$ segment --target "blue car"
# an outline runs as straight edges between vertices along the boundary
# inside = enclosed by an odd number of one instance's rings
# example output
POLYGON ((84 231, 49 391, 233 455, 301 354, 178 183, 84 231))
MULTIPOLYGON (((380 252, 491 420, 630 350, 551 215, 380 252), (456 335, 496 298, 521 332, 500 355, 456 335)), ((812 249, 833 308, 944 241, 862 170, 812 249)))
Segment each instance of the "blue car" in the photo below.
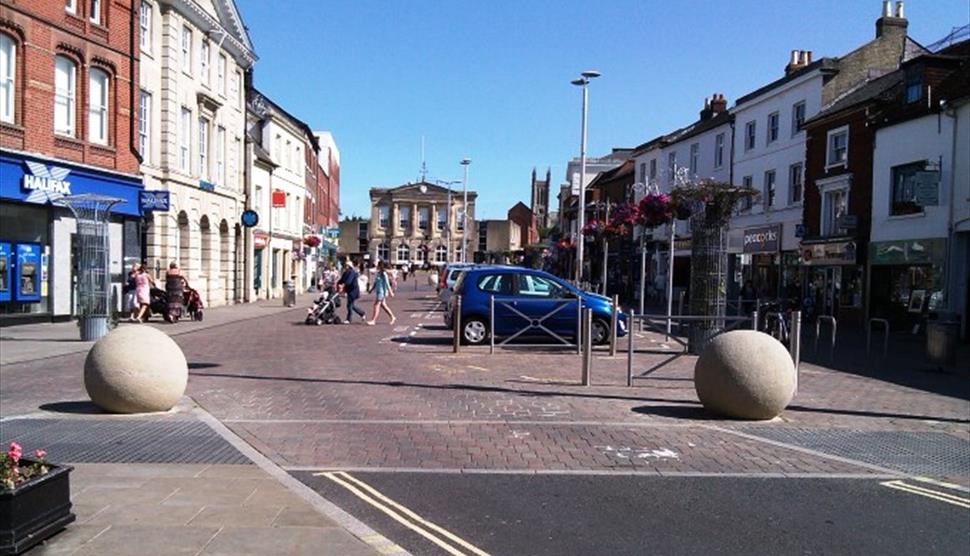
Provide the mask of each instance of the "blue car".
MULTIPOLYGON (((611 335, 612 300, 604 296, 583 291, 556 276, 543 271, 511 266, 486 266, 470 268, 464 271, 455 285, 455 293, 461 295, 461 339, 465 344, 480 345, 489 341, 490 298, 494 296, 495 334, 497 338, 545 337, 549 343, 565 340, 575 341, 579 317, 576 300, 581 300, 582 306, 594 310, 591 332, 593 344, 609 343, 611 335)), ((445 325, 453 329, 455 305, 453 297, 445 312, 445 325)), ((619 338, 626 334, 626 315, 619 311, 616 332, 619 338)))

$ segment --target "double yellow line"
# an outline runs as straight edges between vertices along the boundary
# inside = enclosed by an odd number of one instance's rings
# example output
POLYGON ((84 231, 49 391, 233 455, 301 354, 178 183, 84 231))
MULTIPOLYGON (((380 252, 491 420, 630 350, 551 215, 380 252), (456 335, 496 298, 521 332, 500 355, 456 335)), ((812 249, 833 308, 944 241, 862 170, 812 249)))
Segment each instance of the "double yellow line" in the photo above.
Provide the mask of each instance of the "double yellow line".
POLYGON ((415 532, 454 556, 489 556, 489 554, 441 527, 423 518, 414 512, 386 496, 369 485, 345 472, 320 472, 313 475, 324 477, 346 489, 359 498, 387 515, 402 525, 415 532))
MULTIPOLYGON (((949 492, 908 483, 901 480, 895 480, 879 483, 883 486, 912 494, 919 495, 939 501, 968 509, 970 509, 970 498, 953 494, 949 492)), ((915 480, 926 484, 935 485, 933 486, 963 491, 960 486, 921 477, 916 477, 915 480)))

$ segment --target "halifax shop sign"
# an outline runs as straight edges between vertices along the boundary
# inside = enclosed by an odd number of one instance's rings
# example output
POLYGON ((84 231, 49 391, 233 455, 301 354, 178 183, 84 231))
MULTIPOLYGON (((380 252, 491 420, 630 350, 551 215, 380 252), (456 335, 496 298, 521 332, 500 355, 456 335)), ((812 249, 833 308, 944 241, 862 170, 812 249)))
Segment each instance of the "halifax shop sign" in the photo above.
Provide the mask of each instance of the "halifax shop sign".
POLYGON ((112 213, 137 217, 142 216, 139 200, 139 193, 144 190, 140 177, 125 175, 84 166, 77 166, 58 160, 49 160, 5 152, 0 155, 0 198, 34 204, 48 204, 64 196, 86 193, 95 193, 120 198, 126 201, 113 206, 112 213))

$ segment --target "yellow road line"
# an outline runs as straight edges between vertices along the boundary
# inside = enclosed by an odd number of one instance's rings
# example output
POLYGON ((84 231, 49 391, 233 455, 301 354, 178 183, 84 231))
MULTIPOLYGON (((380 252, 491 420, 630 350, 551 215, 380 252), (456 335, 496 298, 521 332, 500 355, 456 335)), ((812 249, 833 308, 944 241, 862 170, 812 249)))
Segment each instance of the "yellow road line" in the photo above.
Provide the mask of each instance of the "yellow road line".
POLYGON ((467 556, 467 554, 422 527, 418 523, 422 524, 433 530, 443 533, 447 537, 471 550, 479 556, 487 556, 489 555, 434 524, 429 522, 360 481, 343 472, 322 472, 313 474, 327 478, 346 489, 359 498, 387 515, 399 523, 429 540, 453 556, 467 556), (417 523, 413 523, 389 506, 392 506, 399 509, 417 523), (382 503, 362 490, 364 489, 371 492, 378 498, 387 502, 387 504, 382 503))
POLYGON ((458 544, 478 556, 489 556, 487 553, 450 532, 433 523, 426 520, 417 514, 393 500, 387 497, 369 485, 345 472, 336 472, 340 475, 368 492, 368 493, 408 516, 414 521, 442 535, 451 541, 458 544))
POLYGON ((963 498, 946 493, 908 484, 900 480, 895 480, 879 483, 883 486, 933 499, 950 504, 965 508, 970 509, 970 499, 963 498))

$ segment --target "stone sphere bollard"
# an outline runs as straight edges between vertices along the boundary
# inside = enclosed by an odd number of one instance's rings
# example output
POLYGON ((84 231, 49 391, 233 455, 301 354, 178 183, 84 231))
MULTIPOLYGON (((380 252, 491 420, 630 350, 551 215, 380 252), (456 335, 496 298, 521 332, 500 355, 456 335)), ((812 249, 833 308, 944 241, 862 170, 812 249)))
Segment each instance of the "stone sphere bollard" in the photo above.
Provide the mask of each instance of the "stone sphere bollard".
POLYGON ((187 362, 179 346, 165 333, 152 327, 135 325, 116 329, 97 342, 88 353, 84 368, 85 388, 92 401, 104 410, 117 413, 133 413, 166 411, 172 408, 181 398, 186 388, 188 376, 187 362))
POLYGON ((694 384, 698 397, 706 409, 725 416, 742 419, 765 420, 775 418, 790 402, 794 394, 795 380, 794 362, 783 344, 768 334, 752 330, 737 330, 724 333, 711 340, 696 362, 694 374, 694 384))

